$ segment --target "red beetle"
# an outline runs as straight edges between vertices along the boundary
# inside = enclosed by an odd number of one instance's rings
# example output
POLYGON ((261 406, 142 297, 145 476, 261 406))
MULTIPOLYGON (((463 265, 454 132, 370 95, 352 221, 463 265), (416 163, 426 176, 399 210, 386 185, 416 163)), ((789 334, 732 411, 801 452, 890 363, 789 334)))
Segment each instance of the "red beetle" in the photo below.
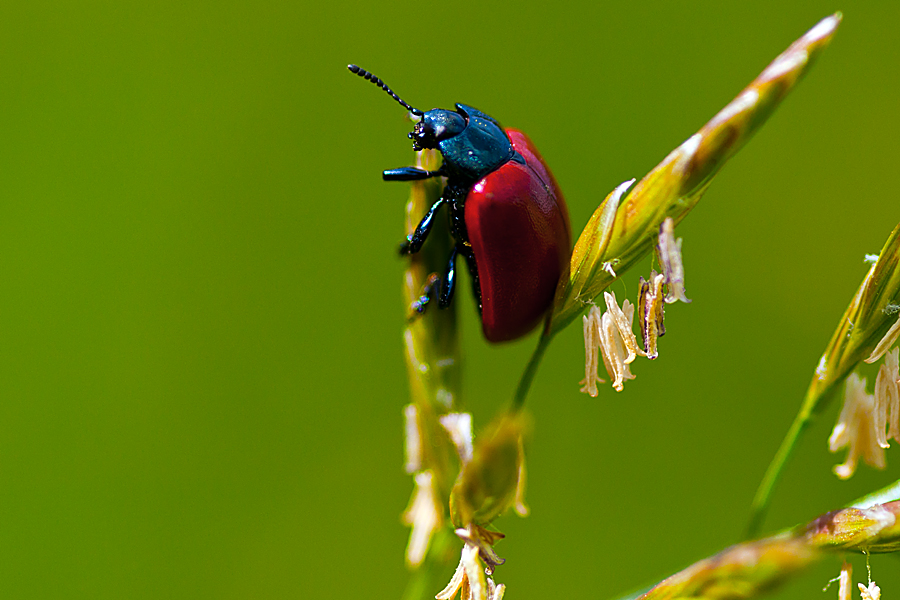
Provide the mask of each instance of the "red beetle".
POLYGON ((420 120, 410 135, 415 151, 436 147, 444 158, 441 167, 435 171, 406 167, 383 171, 384 180, 407 181, 440 176, 448 178, 442 195, 431 207, 401 248, 401 254, 417 253, 429 234, 437 211, 444 204, 449 204, 451 232, 456 242, 443 274, 412 308, 421 313, 437 291, 439 307, 449 306, 455 289, 457 255, 464 257, 475 283, 476 299, 481 312, 484 335, 490 343, 514 340, 528 333, 540 322, 552 303, 557 283, 570 256, 570 232, 567 209, 554 177, 525 133, 511 129, 503 130, 495 119, 469 106, 456 103, 456 111, 434 109, 424 112, 408 105, 377 77, 355 65, 348 65, 349 70, 377 84, 420 120))

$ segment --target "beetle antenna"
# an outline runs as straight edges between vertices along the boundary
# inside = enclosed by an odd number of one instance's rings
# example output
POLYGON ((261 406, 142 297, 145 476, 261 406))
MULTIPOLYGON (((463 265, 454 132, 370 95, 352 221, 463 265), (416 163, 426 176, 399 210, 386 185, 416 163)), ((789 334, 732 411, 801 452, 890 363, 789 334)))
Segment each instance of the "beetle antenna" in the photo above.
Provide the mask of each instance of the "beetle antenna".
POLYGON ((354 64, 349 64, 348 69, 352 72, 370 81, 381 88, 394 98, 395 100, 410 112, 417 116, 421 116, 424 114, 422 111, 411 106, 404 101, 381 80, 373 74, 365 70, 354 64))

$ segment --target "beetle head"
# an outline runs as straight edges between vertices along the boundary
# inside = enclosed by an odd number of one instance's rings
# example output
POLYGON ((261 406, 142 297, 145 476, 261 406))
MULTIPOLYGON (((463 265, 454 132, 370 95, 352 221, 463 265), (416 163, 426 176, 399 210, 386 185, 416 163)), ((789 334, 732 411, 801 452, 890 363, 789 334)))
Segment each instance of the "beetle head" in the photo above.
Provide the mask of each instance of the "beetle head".
POLYGON ((437 148, 440 141, 456 136, 466 128, 466 119, 457 112, 443 109, 433 109, 424 113, 421 120, 415 126, 414 131, 407 136, 413 140, 413 146, 416 151, 428 148, 437 148))

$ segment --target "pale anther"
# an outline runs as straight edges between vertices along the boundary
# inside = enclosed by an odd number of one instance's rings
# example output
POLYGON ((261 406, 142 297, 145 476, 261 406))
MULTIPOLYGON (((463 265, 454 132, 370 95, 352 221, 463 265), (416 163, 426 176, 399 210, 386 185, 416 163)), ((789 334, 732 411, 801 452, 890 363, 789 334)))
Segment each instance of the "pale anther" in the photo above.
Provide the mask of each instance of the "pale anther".
POLYGON ((659 259, 662 267, 668 292, 665 299, 666 303, 672 303, 679 300, 686 303, 692 302, 685 296, 684 281, 684 271, 681 254, 681 247, 683 238, 674 239, 674 220, 670 216, 663 221, 660 227, 657 247, 659 259))
POLYGON ((665 279, 664 275, 651 271, 650 281, 646 281, 641 277, 638 303, 639 319, 646 356, 651 359, 658 358, 657 342, 659 337, 665 335, 664 318, 664 306, 662 288, 665 279))
POLYGON ((866 380, 853 373, 847 379, 845 391, 844 404, 837 423, 829 439, 829 447, 832 453, 848 446, 848 453, 845 462, 834 467, 835 474, 842 479, 850 478, 855 471, 859 458, 862 457, 869 465, 882 470, 885 465, 884 449, 879 445, 875 429, 874 413, 875 405, 874 397, 865 391, 866 380))

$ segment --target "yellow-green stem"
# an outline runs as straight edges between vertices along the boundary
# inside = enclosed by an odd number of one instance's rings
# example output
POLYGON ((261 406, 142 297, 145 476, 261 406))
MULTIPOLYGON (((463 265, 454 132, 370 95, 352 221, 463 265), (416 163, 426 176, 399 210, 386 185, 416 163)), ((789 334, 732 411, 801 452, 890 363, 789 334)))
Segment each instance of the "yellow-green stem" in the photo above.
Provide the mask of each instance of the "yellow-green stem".
POLYGON ((743 538, 749 539, 757 536, 759 532, 768 509, 771 493, 785 466, 800 436, 812 420, 809 415, 802 412, 797 415, 773 459, 768 467, 764 477, 757 491, 751 506, 750 518, 743 538))
POLYGON ((548 345, 551 340, 553 335, 545 328, 540 337, 538 344, 529 360, 521 377, 514 396, 512 408, 515 410, 522 408, 540 363, 548 345))

